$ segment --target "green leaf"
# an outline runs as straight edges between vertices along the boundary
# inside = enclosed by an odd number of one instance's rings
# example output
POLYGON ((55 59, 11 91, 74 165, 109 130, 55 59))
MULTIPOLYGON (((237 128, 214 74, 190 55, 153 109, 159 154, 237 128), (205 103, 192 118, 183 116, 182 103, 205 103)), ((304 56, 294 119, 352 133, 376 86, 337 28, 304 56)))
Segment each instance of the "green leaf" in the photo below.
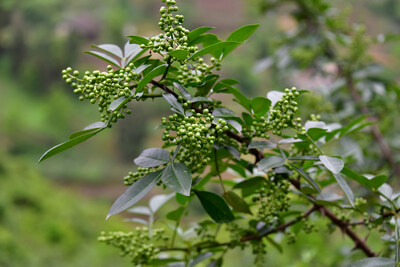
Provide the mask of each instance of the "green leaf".
POLYGON ((283 253, 283 249, 281 245, 271 238, 267 236, 265 236, 265 239, 274 247, 282 254, 283 253))
POLYGON ((161 178, 162 173, 165 169, 150 173, 144 176, 137 181, 131 186, 115 201, 110 209, 106 218, 107 220, 111 216, 119 213, 127 209, 138 202, 140 200, 154 187, 161 178))
POLYGON ((284 93, 279 91, 276 91, 272 90, 274 91, 270 91, 267 93, 267 97, 271 102, 271 107, 274 107, 277 102, 283 97, 284 93))
POLYGON ((219 92, 223 90, 223 89, 232 88, 232 86, 239 83, 237 80, 231 79, 224 79, 222 80, 221 80, 214 86, 213 91, 215 92, 219 92))
POLYGON ((217 35, 211 33, 207 33, 200 36, 189 43, 189 46, 193 46, 201 43, 204 46, 202 47, 206 47, 216 43, 220 42, 222 41, 218 39, 217 35))
POLYGON ((237 42, 220 42, 213 44, 202 49, 193 54, 189 59, 194 59, 201 56, 208 54, 216 54, 214 53, 220 54, 224 48, 231 48, 236 47, 241 44, 237 42))
POLYGON ((270 141, 251 141, 247 148, 249 149, 256 148, 254 149, 259 149, 263 150, 269 148, 276 148, 276 144, 270 141))
POLYGON ((148 263, 151 264, 148 266, 159 266, 166 267, 164 266, 173 267, 181 267, 185 266, 185 262, 182 262, 182 259, 176 258, 159 258, 155 259, 148 263))
POLYGON ((278 144, 289 144, 301 142, 305 141, 301 139, 289 138, 284 138, 286 139, 282 139, 278 141, 278 144))
POLYGON ((112 44, 102 44, 97 46, 95 45, 90 45, 93 47, 99 49, 112 55, 121 59, 122 57, 123 59, 123 54, 121 49, 119 46, 112 44))
POLYGON ((384 175, 380 175, 373 177, 374 176, 370 177, 362 176, 364 178, 369 180, 369 184, 371 188, 376 189, 377 189, 382 185, 388 180, 388 176, 384 175))
POLYGON ((150 209, 153 213, 153 214, 157 212, 160 208, 162 206, 167 202, 173 197, 175 196, 175 193, 173 193, 168 195, 164 194, 156 195, 151 198, 149 202, 149 205, 150 209))
POLYGON ((256 97, 251 100, 251 104, 252 110, 254 114, 257 118, 261 118, 259 117, 266 115, 270 107, 271 103, 272 102, 268 99, 264 97, 256 97))
POLYGON ((131 35, 126 37, 129 37, 130 39, 129 43, 134 44, 143 44, 147 45, 150 41, 149 39, 139 36, 131 35))
POLYGON ((188 42, 190 46, 190 42, 194 41, 197 38, 204 33, 214 28, 214 27, 205 26, 194 29, 190 32, 188 36, 188 42))
POLYGON ((230 110, 226 108, 215 108, 212 114, 214 117, 221 118, 237 118, 238 116, 237 114, 230 110))
POLYGON ((85 51, 83 52, 92 55, 105 61, 120 68, 121 66, 121 64, 114 58, 104 53, 97 51, 85 51))
POLYGON ((326 168, 334 174, 339 174, 341 170, 342 170, 344 166, 344 162, 340 159, 338 158, 321 155, 319 158, 320 160, 326 168))
POLYGON ((132 208, 126 211, 130 212, 128 213, 132 213, 137 214, 150 216, 152 213, 150 209, 148 207, 144 206, 137 206, 132 208))
POLYGON ((229 207, 226 203, 223 198, 216 194, 211 192, 203 191, 195 191, 196 196, 198 197, 203 207, 209 216, 217 223, 225 223, 234 220, 234 217, 229 207))
POLYGON ((295 157, 290 157, 289 160, 298 160, 313 161, 318 161, 319 159, 318 157, 310 156, 293 156, 295 157))
POLYGON ((168 93, 164 93, 163 96, 163 97, 169 104, 183 115, 185 114, 185 110, 183 108, 182 104, 178 102, 178 100, 172 94, 168 93))
POLYGON ((108 109, 110 111, 114 111, 120 108, 121 108, 121 104, 126 100, 126 97, 122 96, 124 97, 120 97, 113 101, 110 105, 108 109))
POLYGON ((139 82, 137 86, 136 93, 141 92, 142 92, 144 87, 153 79, 158 76, 163 74, 167 67, 167 64, 164 64, 157 67, 152 70, 139 82))
POLYGON ((167 166, 162 176, 162 182, 168 187, 172 190, 183 195, 190 196, 191 185, 192 181, 192 176, 189 168, 185 165, 181 163, 173 162, 167 166))
POLYGON ((184 60, 188 57, 189 53, 187 50, 175 50, 168 53, 168 54, 173 57, 179 60, 184 60))
POLYGON ((253 121, 253 117, 249 114, 248 113, 242 112, 242 117, 244 121, 247 126, 251 126, 253 121))
POLYGON ((138 157, 134 159, 134 163, 139 166, 144 167, 154 167, 162 165, 167 163, 171 161, 171 159, 170 155, 168 151, 160 148, 150 148, 143 151, 142 152, 138 157))
POLYGON ((249 99, 245 96, 237 89, 232 87, 233 88, 228 88, 227 91, 228 92, 234 95, 237 100, 239 101, 236 101, 249 111, 251 111, 251 103, 249 99))
POLYGON ((365 115, 357 118, 353 121, 349 123, 344 127, 340 130, 340 135, 341 137, 345 135, 349 132, 358 124, 367 118, 367 116, 365 115))
POLYGON ((340 174, 337 174, 333 173, 334 176, 338 184, 341 188, 345 194, 347 198, 350 202, 353 207, 354 207, 354 195, 351 189, 348 185, 346 181, 344 179, 340 174))
POLYGON ((388 177, 384 175, 373 176, 365 175, 360 175, 352 170, 346 167, 344 167, 342 171, 343 174, 352 179, 356 181, 362 185, 370 189, 377 189, 383 184, 387 181, 388 177))
POLYGON ((93 123, 87 126, 82 130, 71 134, 69 137, 69 139, 73 139, 74 138, 88 133, 93 132, 102 128, 106 127, 106 125, 104 122, 100 121, 93 123))
POLYGON ((247 179, 237 184, 232 188, 236 189, 240 189, 242 192, 242 197, 246 197, 255 193, 256 190, 260 188, 261 185, 267 182, 267 180, 263 177, 262 177, 259 176, 248 179, 247 179))
POLYGON ((307 133, 310 137, 312 140, 317 141, 322 137, 327 134, 327 129, 316 128, 312 128, 308 130, 307 133))
POLYGON ((193 96, 180 84, 175 82, 173 83, 174 87, 175 87, 180 91, 185 99, 190 100, 193 96))
POLYGON ((189 267, 193 267, 195 266, 206 259, 213 256, 214 254, 210 252, 207 252, 203 253, 199 255, 195 258, 189 262, 189 267))
POLYGON ((51 157, 70 148, 75 146, 75 145, 79 144, 92 137, 98 133, 105 129, 105 128, 106 127, 95 130, 94 132, 90 131, 89 133, 83 134, 80 135, 67 141, 57 145, 51 148, 44 153, 41 157, 38 162, 39 163, 50 157, 51 157))
POLYGON ((268 171, 269 169, 279 167, 285 164, 285 159, 281 157, 274 156, 270 156, 270 157, 263 158, 258 164, 258 166, 259 170, 264 171, 268 171))
POLYGON ((297 168, 297 167, 291 164, 290 165, 308 182, 315 190, 317 190, 320 194, 321 192, 321 190, 317 182, 313 179, 305 172, 301 168, 297 168))
POLYGON ((179 221, 183 214, 185 210, 185 208, 184 207, 180 207, 166 214, 166 218, 173 221, 179 221))
POLYGON ((370 258, 366 258, 355 262, 350 264, 348 267, 394 267, 396 263, 393 259, 380 257, 372 257, 370 258))
POLYGON ((206 176, 201 179, 200 180, 200 181, 195 184, 194 187, 196 189, 203 189, 206 184, 213 178, 213 175, 210 171, 210 173, 206 175, 206 176))
POLYGON ((259 24, 254 24, 250 25, 246 25, 239 28, 230 34, 230 35, 227 39, 227 41, 242 42, 246 41, 257 29, 259 26, 259 24))
POLYGON ((213 100, 207 97, 203 97, 199 96, 198 97, 194 97, 189 100, 193 103, 200 102, 213 102, 213 100))
MULTIPOLYGON (((227 41, 232 41, 242 43, 248 39, 256 30, 259 26, 258 24, 254 24, 252 25, 247 25, 239 28, 233 32, 231 34, 227 39, 227 41)), ((224 56, 225 56, 234 50, 237 47, 228 47, 224 49, 224 56)))
POLYGON ((343 197, 339 195, 332 193, 322 193, 318 195, 317 194, 315 203, 319 205, 332 206, 340 207, 338 203, 337 202, 343 199, 343 197))
POLYGON ((190 201, 192 201, 190 200, 194 197, 190 197, 179 194, 174 194, 176 195, 175 198, 178 203, 182 205, 184 205, 190 201))
POLYGON ((246 202, 246 201, 242 199, 242 198, 232 191, 228 191, 223 194, 223 197, 228 204, 235 210, 239 212, 245 213, 252 214, 250 210, 249 206, 246 202))
POLYGON ((238 174, 243 177, 247 177, 247 175, 245 169, 246 168, 244 168, 240 165, 232 164, 228 164, 229 169, 230 168, 238 174))
POLYGON ((138 67, 133 69, 132 72, 136 72, 136 74, 140 74, 141 73, 150 66, 152 65, 149 64, 144 64, 146 65, 142 65, 138 67))

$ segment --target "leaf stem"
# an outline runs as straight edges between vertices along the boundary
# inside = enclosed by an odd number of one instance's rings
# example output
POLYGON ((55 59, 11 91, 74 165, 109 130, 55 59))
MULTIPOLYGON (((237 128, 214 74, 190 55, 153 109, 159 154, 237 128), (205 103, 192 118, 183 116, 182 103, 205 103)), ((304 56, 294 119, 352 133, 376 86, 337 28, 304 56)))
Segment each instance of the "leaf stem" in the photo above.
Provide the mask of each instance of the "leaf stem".
POLYGON ((220 183, 224 193, 226 193, 226 192, 222 179, 221 175, 219 170, 218 159, 217 149, 214 148, 214 154, 215 166, 217 174, 219 178, 220 183))

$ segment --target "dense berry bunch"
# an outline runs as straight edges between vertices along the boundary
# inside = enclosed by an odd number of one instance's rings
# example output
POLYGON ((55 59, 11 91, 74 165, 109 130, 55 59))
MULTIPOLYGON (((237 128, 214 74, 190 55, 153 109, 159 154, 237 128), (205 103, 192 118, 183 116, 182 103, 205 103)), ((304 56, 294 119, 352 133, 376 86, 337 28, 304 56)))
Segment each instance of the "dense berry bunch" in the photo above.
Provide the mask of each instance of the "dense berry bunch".
POLYGON ((297 104, 295 100, 299 93, 295 87, 289 89, 285 89, 285 94, 281 98, 274 106, 270 108, 268 116, 262 116, 258 118, 254 118, 250 126, 243 129, 243 135, 248 138, 259 137, 270 139, 269 131, 276 135, 281 135, 283 129, 288 128, 293 128, 299 131, 304 133, 305 130, 300 123, 301 118, 295 118, 295 115, 298 109, 297 104))
POLYGON ((163 229, 158 229, 154 230, 152 239, 149 235, 148 228, 144 227, 141 228, 137 227, 135 231, 127 233, 123 232, 110 232, 108 233, 102 232, 98 240, 119 248, 122 252, 124 256, 128 256, 135 265, 136 266, 145 265, 157 258, 157 254, 159 251, 154 245, 153 241, 162 239, 163 229))
POLYGON ((155 171, 158 169, 156 168, 139 167, 136 172, 129 172, 128 175, 124 177, 124 185, 126 185, 128 186, 133 184, 138 180, 145 175, 155 171))
POLYGON ((177 145, 181 144, 181 147, 177 156, 177 160, 187 165, 192 171, 200 169, 210 161, 210 157, 208 155, 212 149, 213 145, 216 140, 216 133, 222 127, 219 125, 214 125, 212 122, 214 118, 207 110, 204 110, 203 114, 197 113, 189 117, 180 116, 176 114, 172 115, 167 118, 162 118, 162 124, 165 128, 162 138, 166 145, 177 145))
POLYGON ((118 118, 124 118, 125 114, 130 114, 131 111, 124 106, 119 110, 109 110, 110 105, 116 98, 123 97, 130 98, 132 93, 131 82, 140 80, 140 75, 135 72, 134 66, 131 62, 128 67, 115 70, 110 66, 107 67, 108 72, 101 72, 97 70, 92 72, 86 71, 83 77, 79 78, 79 73, 77 70, 73 71, 70 67, 63 71, 63 77, 67 84, 71 84, 74 89, 74 93, 80 95, 79 99, 81 100, 88 99, 93 104, 97 103, 99 107, 98 110, 101 114, 101 120, 106 123, 110 118, 112 122, 116 122, 118 118))
POLYGON ((289 89, 285 89, 285 93, 282 97, 275 105, 270 111, 270 116, 269 121, 273 130, 273 133, 279 135, 281 134, 281 130, 285 128, 301 128, 301 132, 306 130, 301 127, 300 121, 302 120, 299 118, 295 118, 295 115, 298 109, 297 104, 295 100, 299 93, 296 88, 292 87, 294 88, 289 89))
POLYGON ((160 10, 161 17, 159 21, 159 27, 164 33, 157 36, 152 37, 147 45, 142 44, 142 48, 148 47, 155 52, 161 53, 166 52, 170 52, 177 49, 180 50, 185 50, 189 52, 195 52, 198 48, 195 46, 188 46, 188 38, 189 30, 183 27, 182 24, 184 20, 184 15, 175 15, 171 14, 178 11, 175 0, 162 1, 167 5, 161 7, 160 10))
POLYGON ((259 267, 265 266, 265 258, 267 253, 266 244, 265 244, 263 239, 261 239, 253 242, 252 243, 252 252, 254 256, 255 254, 254 264, 257 266, 261 266, 259 267))
POLYGON ((211 58, 211 64, 210 65, 204 62, 203 58, 197 57, 189 60, 189 56, 199 50, 198 46, 189 44, 189 30, 182 26, 184 19, 184 15, 173 15, 174 12, 178 11, 175 0, 164 0, 167 6, 161 6, 160 11, 161 17, 159 21, 159 27, 164 33, 151 37, 149 43, 140 45, 143 48, 150 48, 154 53, 158 53, 164 56, 164 60, 169 61, 172 59, 167 53, 175 50, 186 52, 187 56, 183 59, 179 57, 174 59, 181 63, 177 69, 178 73, 177 78, 182 84, 195 83, 201 83, 203 78, 212 73, 214 69, 219 70, 221 66, 219 59, 211 58))
POLYGON ((264 222, 268 224, 272 224, 277 221, 281 213, 287 211, 289 207, 290 199, 288 195, 289 191, 289 187, 290 183, 286 180, 282 179, 275 179, 280 175, 276 174, 273 178, 270 183, 264 185, 260 188, 258 192, 258 196, 254 197, 253 200, 254 201, 260 202, 260 207, 257 215, 259 220, 264 222))
POLYGON ((182 83, 188 84, 192 83, 197 84, 201 83, 203 79, 212 73, 214 69, 219 70, 221 66, 220 61, 222 60, 211 57, 210 61, 212 65, 206 64, 202 58, 198 58, 195 60, 191 60, 190 62, 186 62, 186 64, 182 64, 178 69, 179 75, 176 77, 180 80, 184 82, 182 83))

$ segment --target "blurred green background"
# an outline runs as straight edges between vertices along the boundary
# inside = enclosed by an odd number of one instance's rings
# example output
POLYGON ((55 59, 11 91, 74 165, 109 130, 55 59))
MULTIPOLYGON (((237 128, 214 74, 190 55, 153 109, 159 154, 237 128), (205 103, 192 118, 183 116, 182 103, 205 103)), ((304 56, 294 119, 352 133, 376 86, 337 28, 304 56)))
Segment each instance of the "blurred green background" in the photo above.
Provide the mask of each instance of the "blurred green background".
MULTIPOLYGON (((82 144, 39 165, 35 164, 44 151, 68 138, 69 134, 99 120, 95 107, 79 101, 61 78, 61 70, 70 66, 74 69, 105 69, 105 63, 82 52, 90 49, 90 44, 114 43, 122 46, 127 40, 124 36, 131 34, 149 36, 158 32, 157 27, 159 0, 120 0, 106 1, 84 0, 0 0, 0 266, 130 266, 128 260, 120 257, 117 251, 97 242, 96 238, 101 230, 128 230, 135 225, 123 222, 122 216, 105 221, 105 215, 113 200, 123 192, 123 177, 135 168, 132 161, 145 147, 158 145, 160 132, 152 129, 159 123, 160 114, 168 114, 168 108, 164 106, 136 103, 132 106, 133 114, 108 131, 82 144)), ((292 24, 285 12, 262 15, 257 11, 256 1, 226 0, 186 0, 177 2, 185 19, 185 25, 190 29, 204 25, 217 27, 214 31, 224 37, 237 27, 247 23, 261 23, 261 27, 248 43, 226 59, 223 75, 238 79, 245 94, 249 96, 263 95, 270 90, 277 90, 296 84, 296 80, 283 80, 269 72, 253 73, 252 69, 258 59, 268 56, 279 32, 292 24)), ((322 231, 310 235, 300 234, 297 244, 287 247, 284 255, 272 249, 267 257, 268 266, 336 266, 350 253, 352 244, 337 231, 333 236, 322 231)), ((373 34, 393 32, 400 33, 400 2, 396 0, 369 1, 353 0, 350 7, 358 12, 351 12, 351 20, 366 24, 369 33, 373 34)), ((398 77, 400 64, 400 45, 378 47, 372 51, 374 58, 394 70, 392 75, 398 77)), ((252 258, 248 254, 234 251, 227 258, 226 266, 251 266, 252 258)), ((334 5, 340 9, 349 7, 348 1, 335 1, 334 5)), ((310 110, 316 108, 310 100, 310 110)))

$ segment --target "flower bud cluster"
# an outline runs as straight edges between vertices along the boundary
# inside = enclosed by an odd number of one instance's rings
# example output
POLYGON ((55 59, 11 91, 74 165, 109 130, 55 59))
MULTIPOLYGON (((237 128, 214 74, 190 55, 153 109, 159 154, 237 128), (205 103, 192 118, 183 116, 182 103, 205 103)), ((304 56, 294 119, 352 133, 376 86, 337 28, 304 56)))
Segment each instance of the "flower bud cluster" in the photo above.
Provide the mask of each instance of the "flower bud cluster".
POLYGON ((185 164, 194 172, 200 169, 212 160, 208 156, 216 139, 215 133, 222 127, 219 125, 215 126, 212 122, 214 118, 205 108, 203 114, 195 113, 189 117, 176 114, 169 116, 168 119, 164 117, 162 119, 162 123, 165 127, 162 138, 166 145, 177 145, 181 144, 181 147, 177 156, 177 160, 185 164))
POLYGON ((305 134, 305 130, 300 123, 301 119, 299 118, 295 118, 295 114, 298 110, 298 104, 295 100, 299 93, 295 87, 290 89, 286 88, 285 93, 282 97, 275 105, 270 111, 270 116, 269 121, 271 125, 274 134, 281 135, 281 130, 285 128, 292 128, 301 129, 305 134))
POLYGON ((124 97, 128 98, 131 97, 131 82, 133 81, 137 82, 141 77, 134 70, 134 66, 131 62, 128 67, 115 70, 110 66, 107 67, 107 72, 101 72, 97 70, 92 72, 86 71, 83 77, 79 79, 79 71, 68 68, 62 71, 63 79, 74 88, 74 93, 80 95, 78 100, 83 100, 88 99, 93 104, 97 103, 99 112, 101 113, 101 120, 106 123, 110 118, 112 122, 116 122, 120 118, 124 118, 125 114, 129 114, 132 112, 124 106, 119 110, 113 110, 115 111, 108 110, 111 103, 116 99, 120 97, 124 97))
POLYGON ((167 53, 177 50, 188 52, 188 56, 186 59, 181 59, 173 58, 181 63, 177 68, 178 72, 177 78, 182 84, 195 83, 201 83, 203 78, 212 73, 214 69, 220 70, 221 66, 220 61, 212 57, 210 65, 204 62, 203 58, 199 57, 188 60, 189 56, 200 49, 195 45, 189 45, 189 30, 182 26, 184 19, 184 15, 173 15, 174 12, 178 11, 175 0, 161 0, 167 4, 159 9, 161 17, 158 24, 160 28, 164 33, 151 37, 149 42, 146 44, 141 44, 141 48, 150 48, 154 53, 158 53, 164 56, 164 60, 167 61, 171 60, 171 56, 167 55, 167 53))
POLYGON ((182 26, 184 19, 184 15, 173 15, 174 12, 178 11, 179 8, 175 5, 177 1, 173 0, 161 0, 167 4, 160 8, 160 13, 161 17, 158 24, 160 28, 164 33, 157 36, 152 37, 147 45, 142 45, 142 48, 147 47, 153 51, 157 53, 166 52, 170 52, 174 50, 185 50, 191 53, 195 52, 198 48, 195 46, 188 46, 188 35, 190 31, 182 26))
POLYGON ((266 245, 263 239, 262 239, 252 242, 252 254, 255 255, 254 263, 255 265, 260 267, 265 266, 265 260, 267 252, 266 245))
POLYGON ((248 138, 259 137, 270 139, 268 132, 272 131, 273 134, 277 135, 281 135, 283 129, 288 128, 294 128, 300 131, 305 133, 305 128, 301 124, 301 118, 296 118, 295 115, 298 109, 297 104, 295 100, 299 93, 295 87, 289 89, 285 89, 285 93, 282 97, 274 106, 270 108, 268 117, 262 116, 259 118, 253 118, 254 120, 250 126, 243 129, 243 135, 248 138))
POLYGON ((130 258, 132 262, 137 266, 146 265, 155 260, 157 255, 159 251, 154 245, 152 241, 160 239, 160 235, 164 233, 161 231, 154 231, 153 239, 149 237, 148 228, 146 227, 137 227, 134 232, 110 232, 108 233, 102 232, 98 240, 107 244, 118 248, 121 250, 121 254, 130 258))
POLYGON ((139 167, 136 172, 129 172, 127 176, 124 177, 124 185, 128 186, 133 184, 138 180, 145 175, 146 175, 157 170, 158 167, 153 167, 149 168, 145 167, 139 167))
POLYGON ((290 183, 286 180, 282 179, 277 180, 279 181, 272 181, 268 184, 264 184, 258 191, 258 196, 253 197, 253 202, 260 202, 260 207, 258 211, 257 218, 260 221, 262 221, 268 224, 272 224, 277 221, 281 213, 287 211, 290 205, 289 191, 289 187, 290 183))

